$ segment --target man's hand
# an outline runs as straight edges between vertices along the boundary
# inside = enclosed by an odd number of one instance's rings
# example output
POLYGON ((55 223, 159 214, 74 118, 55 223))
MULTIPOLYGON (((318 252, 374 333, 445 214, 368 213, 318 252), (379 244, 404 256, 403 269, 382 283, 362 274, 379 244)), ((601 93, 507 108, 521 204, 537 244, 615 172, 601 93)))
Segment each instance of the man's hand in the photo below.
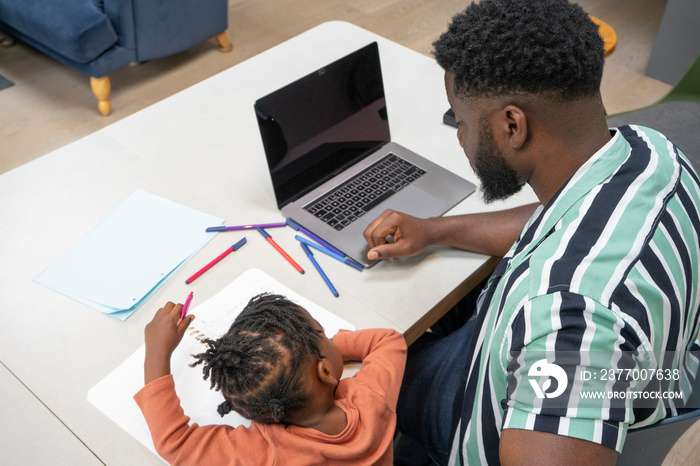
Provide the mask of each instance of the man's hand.
POLYGON ((365 239, 371 248, 367 255, 368 259, 373 260, 415 255, 428 245, 442 245, 498 257, 505 255, 516 240, 527 222, 536 210, 539 204, 532 204, 499 211, 422 219, 388 209, 366 228, 363 234, 365 239), (393 236, 393 242, 387 241, 387 236, 393 236))
POLYGON ((186 330, 194 318, 191 314, 186 316, 178 325, 183 304, 174 305, 171 301, 158 310, 151 322, 146 326, 145 331, 146 354, 144 366, 144 379, 146 384, 163 376, 170 374, 170 358, 173 352, 180 342, 186 330))
POLYGON ((427 226, 428 221, 391 210, 386 210, 366 228, 363 234, 371 249, 367 255, 368 259, 375 260, 414 255, 430 244, 430 237, 427 226), (392 243, 387 240, 388 235, 394 238, 392 243))

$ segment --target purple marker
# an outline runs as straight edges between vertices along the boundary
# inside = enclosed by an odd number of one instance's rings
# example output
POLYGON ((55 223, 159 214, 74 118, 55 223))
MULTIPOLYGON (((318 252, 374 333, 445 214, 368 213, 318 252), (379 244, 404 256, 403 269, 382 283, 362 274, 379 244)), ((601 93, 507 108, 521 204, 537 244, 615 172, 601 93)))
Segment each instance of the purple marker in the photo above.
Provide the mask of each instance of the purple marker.
POLYGON ((286 221, 289 226, 295 230, 303 233, 329 250, 339 255, 340 256, 344 256, 344 253, 331 245, 306 229, 292 220, 288 218, 286 221))
POLYGON ((276 228, 285 227, 287 223, 270 223, 266 224, 257 224, 234 226, 222 226, 210 227, 206 228, 206 232, 236 231, 260 228, 276 228))

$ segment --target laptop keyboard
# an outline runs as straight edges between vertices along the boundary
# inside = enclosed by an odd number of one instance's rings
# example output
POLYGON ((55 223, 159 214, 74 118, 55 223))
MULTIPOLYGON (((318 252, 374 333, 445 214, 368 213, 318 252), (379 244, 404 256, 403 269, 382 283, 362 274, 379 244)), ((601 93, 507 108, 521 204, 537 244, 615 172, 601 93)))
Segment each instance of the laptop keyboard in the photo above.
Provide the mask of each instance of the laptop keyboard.
POLYGON ((389 154, 346 181, 328 193, 306 205, 304 209, 335 229, 339 231, 347 226, 370 210, 426 173, 425 171, 413 164, 393 154, 389 154))

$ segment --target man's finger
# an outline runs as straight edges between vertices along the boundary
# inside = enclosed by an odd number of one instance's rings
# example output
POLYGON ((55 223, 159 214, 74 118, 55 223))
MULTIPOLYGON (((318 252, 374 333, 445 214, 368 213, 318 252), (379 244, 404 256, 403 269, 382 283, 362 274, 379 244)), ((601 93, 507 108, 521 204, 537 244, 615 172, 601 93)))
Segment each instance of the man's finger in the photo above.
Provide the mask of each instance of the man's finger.
POLYGON ((365 239, 371 248, 386 242, 384 238, 391 232, 381 235, 378 233, 388 227, 383 223, 387 217, 395 212, 389 209, 383 212, 380 216, 370 223, 363 233, 365 239))
POLYGON ((386 243, 370 249, 367 254, 367 258, 371 260, 390 259, 396 257, 401 257, 409 255, 409 251, 407 250, 405 242, 394 242, 392 243, 386 243))

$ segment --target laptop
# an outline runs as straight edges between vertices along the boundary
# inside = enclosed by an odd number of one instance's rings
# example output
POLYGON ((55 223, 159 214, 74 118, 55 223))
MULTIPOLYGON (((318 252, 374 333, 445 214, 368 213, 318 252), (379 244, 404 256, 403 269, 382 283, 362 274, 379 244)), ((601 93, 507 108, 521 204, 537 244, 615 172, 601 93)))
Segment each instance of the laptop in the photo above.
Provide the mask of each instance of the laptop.
POLYGON ((391 141, 378 47, 374 42, 257 100, 254 106, 266 156, 277 204, 284 215, 329 243, 352 259, 368 267, 377 262, 365 258, 369 248, 363 236, 364 229, 385 210, 389 208, 423 218, 441 215, 473 192, 475 185, 409 150, 391 141))

